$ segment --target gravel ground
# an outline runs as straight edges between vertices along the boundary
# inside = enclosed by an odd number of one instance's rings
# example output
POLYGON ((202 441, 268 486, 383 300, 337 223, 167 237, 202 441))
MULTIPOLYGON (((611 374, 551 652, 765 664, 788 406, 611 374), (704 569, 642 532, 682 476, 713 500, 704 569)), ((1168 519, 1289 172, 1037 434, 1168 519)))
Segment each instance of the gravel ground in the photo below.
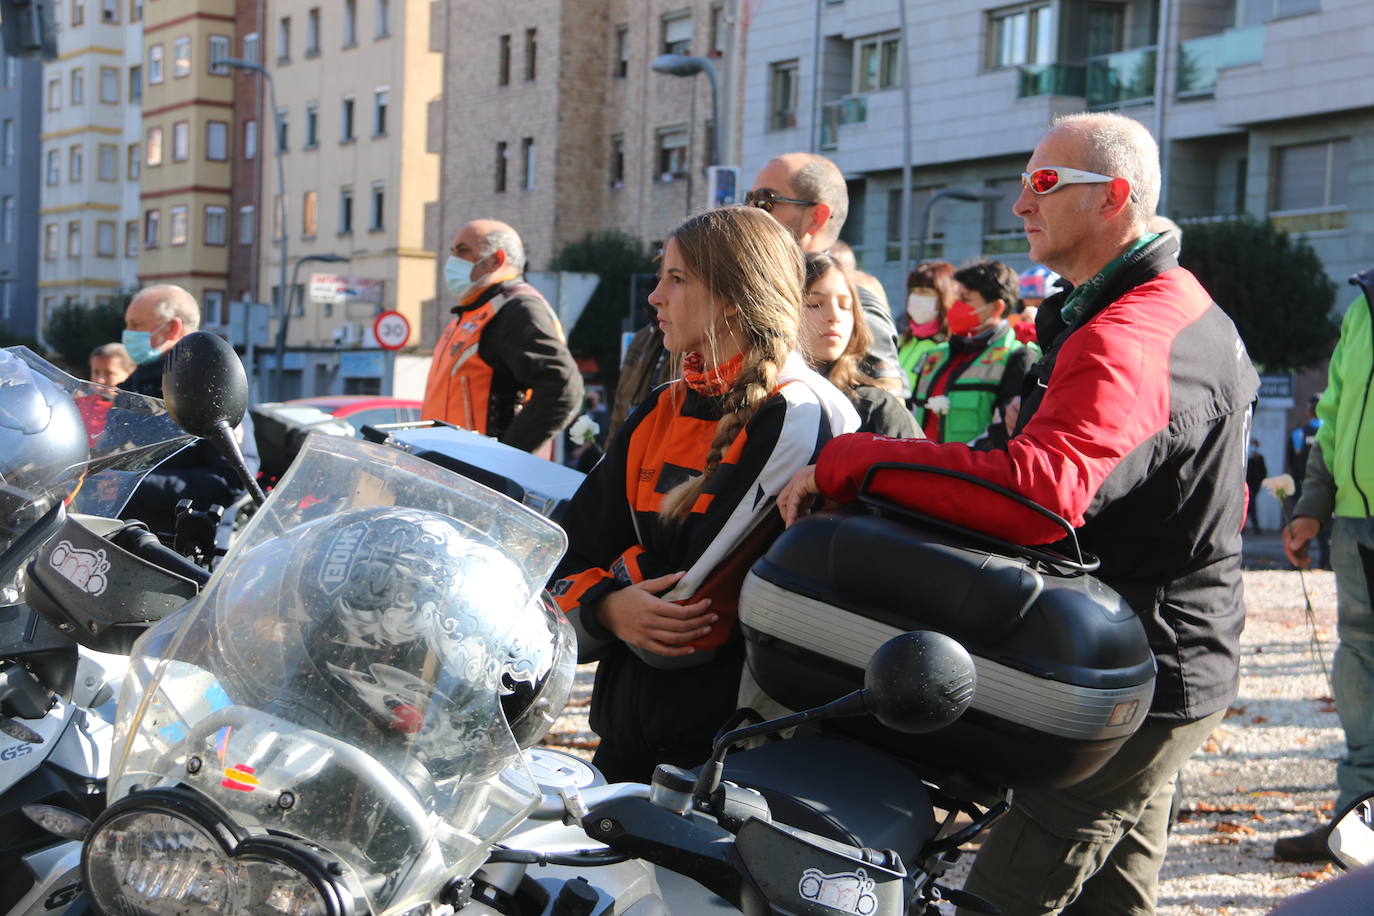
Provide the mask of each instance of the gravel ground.
MULTIPOLYGON (((1280 836, 1306 831, 1328 816, 1334 794, 1333 762, 1343 755, 1342 737, 1326 681, 1311 649, 1312 631, 1304 619, 1303 588, 1297 571, 1258 568, 1245 572, 1246 615, 1240 693, 1224 722, 1183 771, 1183 806, 1163 871, 1158 910, 1159 916, 1198 916, 1202 914, 1261 916, 1282 900, 1330 877, 1330 868, 1281 862, 1272 857, 1272 843, 1280 836)), ((586 711, 594 665, 581 667, 573 698, 547 742, 589 756, 596 743, 587 726, 586 711)), ((1304 575, 1315 613, 1317 638, 1328 667, 1334 642, 1335 599, 1334 578, 1330 572, 1312 572, 1304 575)), ((947 883, 957 885, 963 876, 956 871, 947 883)))

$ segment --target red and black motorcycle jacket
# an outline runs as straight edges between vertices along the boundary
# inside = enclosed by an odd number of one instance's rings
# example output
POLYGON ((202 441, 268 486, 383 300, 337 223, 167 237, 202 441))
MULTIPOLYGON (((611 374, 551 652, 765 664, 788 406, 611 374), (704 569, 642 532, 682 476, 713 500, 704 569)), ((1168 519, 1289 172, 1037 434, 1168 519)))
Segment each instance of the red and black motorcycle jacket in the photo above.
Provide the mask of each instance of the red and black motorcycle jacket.
MULTIPOLYGON (((1069 324, 1060 315, 1064 294, 1045 300, 1038 313, 1037 330, 1046 352, 1027 374, 1017 432, 1002 450, 974 451, 960 444, 884 440, 862 435, 839 437, 822 450, 816 480, 826 497, 852 501, 868 467, 881 461, 929 464, 962 471, 1020 493, 1071 522, 1083 547, 1103 561, 1097 576, 1121 593, 1141 617, 1159 668, 1150 716, 1159 720, 1192 721, 1223 708, 1236 696, 1240 631, 1243 626, 1240 532, 1246 507, 1245 465, 1251 410, 1258 393, 1258 378, 1233 324, 1190 273, 1178 266, 1176 237, 1165 234, 1132 253, 1069 324)), ((905 469, 876 472, 872 490, 911 508, 1025 544, 1055 543, 1063 534, 1051 521, 978 486, 905 469)))

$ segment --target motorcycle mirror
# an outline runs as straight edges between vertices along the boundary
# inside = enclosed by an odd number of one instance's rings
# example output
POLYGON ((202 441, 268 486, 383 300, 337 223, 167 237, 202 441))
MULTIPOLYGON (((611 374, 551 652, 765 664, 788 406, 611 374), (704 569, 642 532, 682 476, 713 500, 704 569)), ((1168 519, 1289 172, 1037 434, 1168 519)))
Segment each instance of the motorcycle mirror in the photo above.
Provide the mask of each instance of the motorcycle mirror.
POLYGON ((931 631, 912 631, 892 638, 878 648, 870 660, 865 673, 865 691, 868 708, 882 724, 897 731, 916 734, 938 730, 956 721, 968 707, 975 693, 976 675, 970 654, 960 643, 946 635, 931 631))
POLYGON ((229 462, 258 505, 265 501, 265 495, 246 465, 234 429, 242 420, 247 406, 248 392, 246 373, 238 356, 224 339, 207 332, 198 331, 185 335, 171 350, 165 364, 162 378, 164 400, 171 416, 183 430, 197 437, 210 439, 229 462))
POLYGON ((164 399, 170 415, 184 431, 201 438, 213 438, 221 422, 232 428, 240 423, 247 406, 248 394, 246 373, 237 355, 226 341, 214 334, 198 331, 186 335, 171 350, 165 364, 162 381, 164 399))
POLYGON ((1374 863, 1374 795, 1368 795, 1351 804, 1332 824, 1326 840, 1327 847, 1337 865, 1345 869, 1357 868, 1374 863))

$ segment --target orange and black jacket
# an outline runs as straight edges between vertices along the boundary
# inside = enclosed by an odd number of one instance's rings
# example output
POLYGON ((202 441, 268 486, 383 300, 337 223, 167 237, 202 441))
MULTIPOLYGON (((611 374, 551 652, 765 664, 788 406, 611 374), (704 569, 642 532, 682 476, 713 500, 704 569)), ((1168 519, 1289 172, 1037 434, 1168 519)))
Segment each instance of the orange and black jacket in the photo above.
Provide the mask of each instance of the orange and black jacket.
POLYGON ((532 451, 559 434, 571 421, 583 398, 582 380, 551 307, 535 289, 519 278, 492 284, 475 297, 452 308, 454 316, 436 343, 421 414, 424 419, 438 419, 490 436, 516 448, 532 451))
POLYGON ((734 632, 739 591, 745 573, 782 527, 775 505, 776 496, 797 469, 809 464, 831 436, 830 422, 811 388, 803 381, 786 382, 765 402, 727 450, 721 464, 686 516, 674 522, 659 515, 665 495, 680 483, 702 472, 720 415, 722 398, 705 395, 678 381, 656 389, 612 438, 605 456, 590 473, 569 504, 564 523, 571 546, 550 582, 551 591, 578 631, 580 659, 598 658, 617 638, 584 608, 593 608, 609 591, 684 569, 688 573, 664 598, 685 603, 711 597, 711 611, 721 618, 709 635, 693 643, 695 654, 670 658, 631 648, 642 661, 657 668, 693 667, 707 663, 734 632))

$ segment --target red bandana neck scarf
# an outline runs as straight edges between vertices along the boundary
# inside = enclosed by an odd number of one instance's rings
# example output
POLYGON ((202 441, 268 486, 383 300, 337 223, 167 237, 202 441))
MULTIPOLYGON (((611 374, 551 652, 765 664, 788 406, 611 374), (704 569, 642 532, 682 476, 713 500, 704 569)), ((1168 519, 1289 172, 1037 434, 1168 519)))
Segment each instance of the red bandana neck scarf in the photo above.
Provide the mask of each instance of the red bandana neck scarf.
POLYGON ((742 353, 724 363, 709 369, 705 368, 705 358, 700 352, 691 352, 684 355, 682 363, 682 378, 688 387, 700 394, 708 396, 718 396, 728 392, 738 378, 742 368, 744 357, 742 353))

